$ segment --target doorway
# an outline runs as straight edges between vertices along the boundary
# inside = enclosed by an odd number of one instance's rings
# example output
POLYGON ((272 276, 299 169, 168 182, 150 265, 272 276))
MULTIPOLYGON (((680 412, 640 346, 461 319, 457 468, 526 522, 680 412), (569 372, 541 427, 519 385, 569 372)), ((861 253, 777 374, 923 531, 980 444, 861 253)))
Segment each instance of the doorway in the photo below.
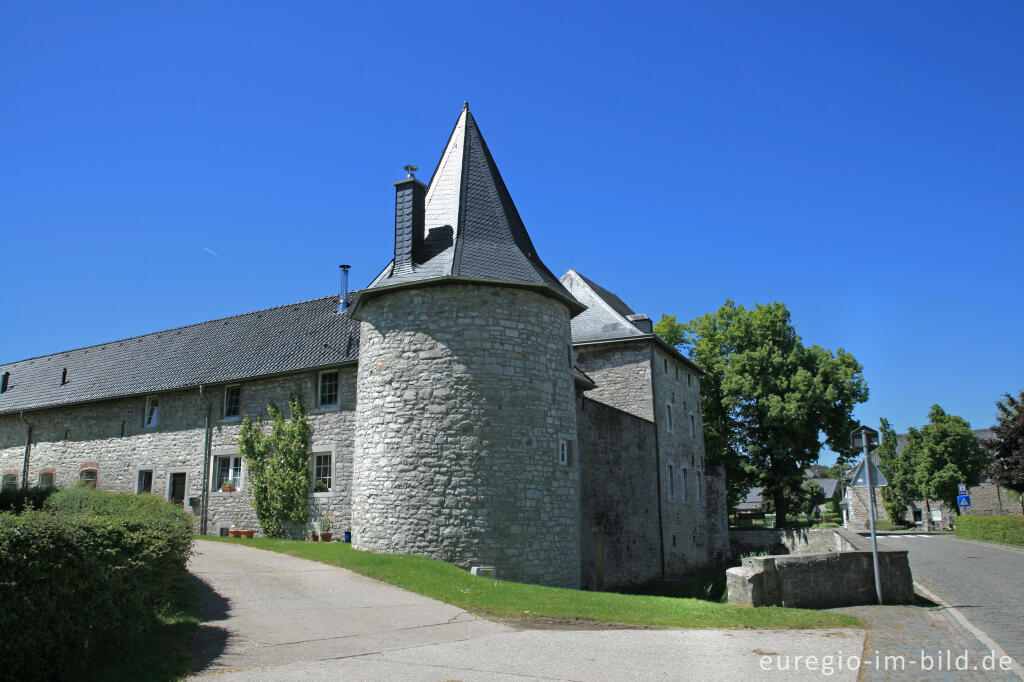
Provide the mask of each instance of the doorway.
POLYGON ((186 487, 186 473, 182 472, 170 474, 169 489, 169 499, 173 504, 184 506, 186 487))

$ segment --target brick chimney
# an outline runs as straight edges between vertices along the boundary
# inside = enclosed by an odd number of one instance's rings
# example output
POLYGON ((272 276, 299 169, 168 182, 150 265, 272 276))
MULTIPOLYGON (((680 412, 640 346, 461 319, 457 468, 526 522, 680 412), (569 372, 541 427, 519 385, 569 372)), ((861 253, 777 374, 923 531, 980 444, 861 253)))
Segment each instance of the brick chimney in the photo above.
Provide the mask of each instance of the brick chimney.
POLYGON ((394 271, 411 270, 412 264, 422 257, 425 225, 425 199, 427 187, 412 175, 412 170, 407 178, 394 184, 396 190, 395 221, 394 271))

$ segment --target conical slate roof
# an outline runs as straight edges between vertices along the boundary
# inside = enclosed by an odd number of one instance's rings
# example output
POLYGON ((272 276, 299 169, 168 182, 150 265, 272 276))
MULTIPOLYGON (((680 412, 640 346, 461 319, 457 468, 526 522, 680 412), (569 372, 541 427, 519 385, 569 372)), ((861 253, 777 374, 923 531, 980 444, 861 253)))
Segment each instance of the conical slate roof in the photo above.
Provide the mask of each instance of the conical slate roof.
POLYGON ((386 288, 436 282, 440 278, 456 278, 464 280, 484 280, 532 288, 563 301, 574 315, 585 309, 565 288, 539 258, 468 105, 464 106, 432 177, 426 193, 424 249, 412 267, 395 268, 393 260, 357 298, 352 314, 357 317, 361 302, 386 288))

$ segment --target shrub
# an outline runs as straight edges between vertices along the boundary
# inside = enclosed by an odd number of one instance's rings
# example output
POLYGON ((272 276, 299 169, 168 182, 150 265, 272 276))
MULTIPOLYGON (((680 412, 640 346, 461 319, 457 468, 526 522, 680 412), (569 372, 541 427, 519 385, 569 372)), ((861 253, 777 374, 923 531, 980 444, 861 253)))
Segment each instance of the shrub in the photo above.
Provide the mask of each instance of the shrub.
POLYGON ((1024 546, 1024 517, 996 516, 961 516, 956 518, 955 527, 955 532, 958 537, 1015 545, 1024 546))
POLYGON ((191 546, 192 519, 181 510, 153 496, 121 495, 75 487, 52 496, 44 511, 26 511, 19 515, 0 513, 0 631, 4 646, 4 674, 11 679, 68 679, 86 676, 98 657, 111 655, 123 640, 152 625, 184 573, 191 546))
POLYGON ((16 513, 20 513, 26 509, 37 509, 43 506, 48 497, 56 491, 51 487, 31 487, 0 491, 0 511, 10 511, 16 513))

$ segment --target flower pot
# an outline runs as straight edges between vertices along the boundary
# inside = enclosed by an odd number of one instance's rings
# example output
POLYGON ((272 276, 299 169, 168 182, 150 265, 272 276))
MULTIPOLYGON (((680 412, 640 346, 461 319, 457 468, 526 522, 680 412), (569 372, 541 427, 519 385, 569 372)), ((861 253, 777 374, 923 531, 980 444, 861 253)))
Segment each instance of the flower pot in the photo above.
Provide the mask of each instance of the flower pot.
POLYGON ((233 486, 228 486, 224 485, 226 486, 222 486, 221 491, 224 492, 233 492, 237 489, 233 486))
POLYGON ((328 542, 332 541, 333 536, 333 532, 321 532, 320 535, 321 541, 328 542))
POLYGON ((238 538, 242 537, 242 531, 237 529, 229 529, 229 537, 234 538, 238 538))
POLYGON ((255 538, 254 537, 255 530, 241 530, 240 533, 241 533, 241 537, 249 539, 255 538))
POLYGON ((310 542, 315 542, 319 541, 319 535, 316 533, 312 533, 310 537, 310 542))

